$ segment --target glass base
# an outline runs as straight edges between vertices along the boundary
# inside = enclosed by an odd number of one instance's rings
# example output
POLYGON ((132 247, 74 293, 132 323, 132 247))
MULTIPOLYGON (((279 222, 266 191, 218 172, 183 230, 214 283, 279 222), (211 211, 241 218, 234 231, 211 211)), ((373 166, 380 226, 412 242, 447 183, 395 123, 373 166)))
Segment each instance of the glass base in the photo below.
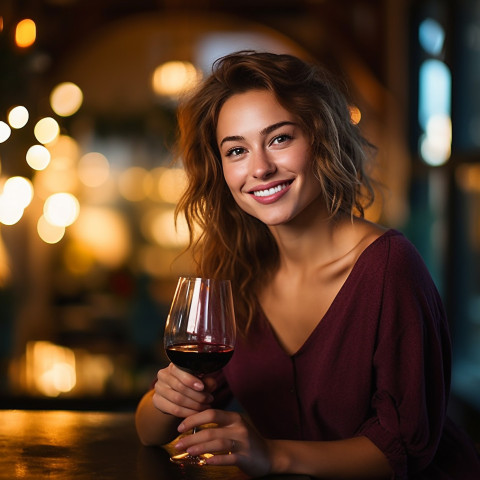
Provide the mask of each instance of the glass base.
POLYGON ((185 452, 180 454, 174 455, 170 457, 170 461, 176 464, 181 465, 205 465, 207 459, 213 456, 212 454, 204 454, 196 456, 193 456, 185 452))

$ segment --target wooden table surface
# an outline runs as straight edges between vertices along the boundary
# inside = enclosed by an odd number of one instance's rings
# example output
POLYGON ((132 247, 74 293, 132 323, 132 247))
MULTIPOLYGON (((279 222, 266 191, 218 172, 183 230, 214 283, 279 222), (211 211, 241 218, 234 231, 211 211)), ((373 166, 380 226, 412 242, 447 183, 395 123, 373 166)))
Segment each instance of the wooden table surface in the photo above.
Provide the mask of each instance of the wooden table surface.
MULTIPOLYGON (((140 444, 135 431, 134 413, 105 412, 54 411, 18 410, 0 410, 0 480, 24 479, 29 480, 108 480, 112 479, 147 480, 245 480, 250 478, 234 467, 216 467, 198 466, 181 467, 170 463, 168 452, 162 448, 145 447, 140 444)), ((293 476, 269 476, 264 479, 304 480, 309 477, 291 475, 293 476)))

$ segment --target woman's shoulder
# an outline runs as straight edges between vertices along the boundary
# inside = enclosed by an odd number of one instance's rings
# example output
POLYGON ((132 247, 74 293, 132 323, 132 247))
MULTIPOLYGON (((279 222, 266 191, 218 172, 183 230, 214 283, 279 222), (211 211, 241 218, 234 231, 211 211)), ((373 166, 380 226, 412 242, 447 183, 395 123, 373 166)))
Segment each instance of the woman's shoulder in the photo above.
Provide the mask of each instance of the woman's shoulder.
POLYGON ((391 255, 396 256, 401 258, 405 255, 411 255, 415 256, 419 255, 415 247, 407 237, 401 232, 395 228, 387 227, 361 219, 355 219, 355 229, 357 230, 358 242, 364 245, 363 253, 371 253, 373 250, 377 255, 380 250, 384 249, 391 255))
POLYGON ((379 271, 381 276, 397 287, 409 285, 409 289, 413 288, 426 289, 428 285, 435 289, 433 280, 426 263, 414 244, 401 232, 393 228, 388 229, 373 242, 365 250, 362 255, 363 264, 369 269, 375 269, 379 271))

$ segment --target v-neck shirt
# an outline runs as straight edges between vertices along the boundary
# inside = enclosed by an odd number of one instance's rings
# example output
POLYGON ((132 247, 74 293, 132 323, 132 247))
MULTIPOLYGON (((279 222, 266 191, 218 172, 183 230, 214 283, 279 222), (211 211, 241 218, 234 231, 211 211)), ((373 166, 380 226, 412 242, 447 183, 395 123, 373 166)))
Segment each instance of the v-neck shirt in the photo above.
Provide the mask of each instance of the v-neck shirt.
MULTIPOLYGON (((437 447, 443 438, 455 438, 454 449, 463 448, 463 452, 473 451, 470 441, 446 419, 447 400, 449 396, 451 352, 448 325, 440 296, 421 257, 412 244, 398 231, 391 229, 379 237, 363 251, 327 311, 300 348, 290 356, 280 344, 265 314, 259 310, 246 337, 239 336, 233 357, 223 371, 226 383, 221 386, 237 399, 261 434, 272 439, 311 440, 336 440, 361 435, 366 436, 384 452, 398 478, 458 478, 464 480, 477 477, 447 477, 435 470, 435 476, 412 477, 415 472, 438 467, 434 459, 437 447)), ((480 479, 480 462, 471 456, 471 463, 462 458, 463 468, 474 469, 480 479)))

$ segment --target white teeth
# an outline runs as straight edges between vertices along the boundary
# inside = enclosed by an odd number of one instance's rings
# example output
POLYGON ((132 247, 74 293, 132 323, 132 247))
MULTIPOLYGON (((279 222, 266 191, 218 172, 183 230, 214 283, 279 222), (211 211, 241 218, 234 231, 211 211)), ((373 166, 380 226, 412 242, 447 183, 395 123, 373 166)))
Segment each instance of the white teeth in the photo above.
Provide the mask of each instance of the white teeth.
POLYGON ((264 197, 272 195, 282 190, 287 187, 288 184, 284 184, 278 185, 275 187, 265 190, 261 190, 255 191, 253 192, 254 196, 260 197, 264 197))

